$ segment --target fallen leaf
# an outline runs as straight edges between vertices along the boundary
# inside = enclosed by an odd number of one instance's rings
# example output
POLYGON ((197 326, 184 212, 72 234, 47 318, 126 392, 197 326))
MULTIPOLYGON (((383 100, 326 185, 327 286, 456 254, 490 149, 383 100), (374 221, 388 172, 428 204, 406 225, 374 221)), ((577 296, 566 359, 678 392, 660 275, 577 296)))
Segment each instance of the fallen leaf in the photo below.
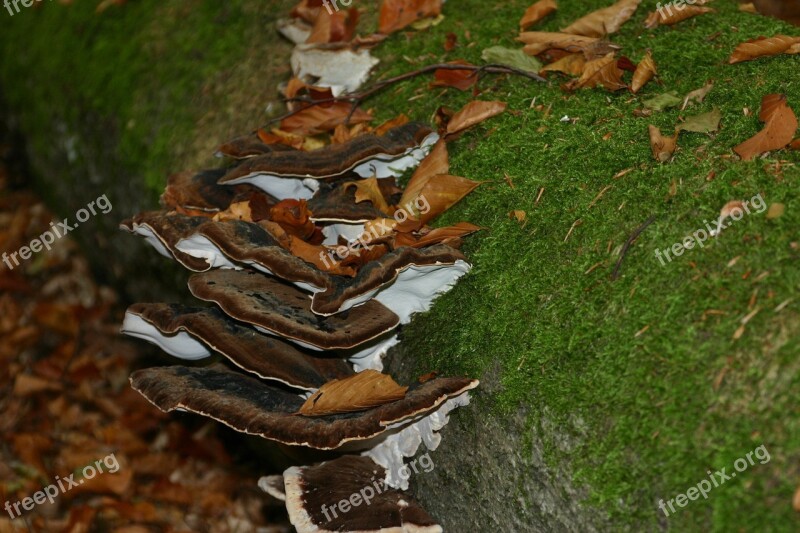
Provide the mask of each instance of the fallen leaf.
POLYGON ((472 101, 455 113, 449 122, 446 131, 448 135, 461 131, 479 123, 487 119, 500 114, 506 109, 506 103, 499 101, 472 101))
POLYGON ((551 13, 557 10, 557 3, 553 0, 540 0, 527 8, 527 9, 519 23, 521 31, 533 25, 541 20, 551 13))
POLYGON ((617 32, 622 25, 632 17, 642 0, 620 0, 608 7, 590 13, 574 22, 566 28, 560 30, 564 33, 568 33, 592 37, 602 37, 617 32))
POLYGON ((344 102, 337 102, 329 105, 317 105, 305 108, 281 121, 281 129, 288 132, 301 135, 314 135, 334 130, 339 124, 343 124, 349 115, 349 124, 355 124, 372 120, 372 115, 358 108, 351 114, 352 107, 350 103, 344 102))
POLYGON ((405 124, 409 122, 410 120, 408 116, 402 113, 394 118, 390 119, 379 125, 374 129, 373 133, 380 136, 384 135, 388 131, 394 128, 405 124))
POLYGON ((574 76, 579 75, 584 71, 586 62, 585 57, 583 53, 575 53, 566 55, 554 62, 547 65, 540 70, 540 73, 549 72, 561 72, 565 74, 574 76))
POLYGON ((380 189, 379 180, 376 177, 343 183, 345 190, 351 186, 356 188, 355 197, 355 202, 359 203, 363 201, 369 201, 379 210, 384 213, 390 214, 390 209, 380 189))
POLYGON ((784 53, 796 44, 800 43, 800 37, 794 37, 783 35, 778 35, 770 38, 762 37, 755 39, 749 40, 738 45, 729 59, 729 64, 732 64, 755 59, 762 57, 774 56, 784 53))
POLYGON ((306 200, 285 199, 274 205, 270 210, 270 220, 275 223, 279 224, 287 233, 300 239, 308 241, 317 229, 311 218, 312 213, 308 209, 306 200))
POLYGON ((446 34, 446 39, 444 45, 445 51, 452 51, 457 45, 457 34, 450 32, 446 34))
POLYGON ((526 212, 523 210, 511 210, 513 211, 509 212, 509 217, 512 219, 516 219, 517 222, 524 222, 526 219, 526 212))
POLYGON ((691 117, 687 117, 685 121, 677 126, 677 131, 686 131, 702 133, 709 133, 717 131, 722 117, 721 111, 715 107, 712 111, 691 117))
POLYGON ((408 387, 399 386, 389 375, 381 373, 375 370, 367 369, 352 376, 327 382, 306 400, 297 413, 306 416, 322 416, 331 414, 355 412, 404 399, 408 387))
POLYGON ((529 72, 538 72, 542 67, 542 63, 535 58, 526 54, 520 49, 512 49, 501 46, 493 46, 482 51, 481 58, 488 63, 498 63, 514 67, 529 72))
POLYGON ((322 43, 345 42, 349 42, 354 36, 357 23, 359 18, 359 14, 357 8, 351 8, 347 10, 328 11, 326 8, 320 10, 306 43, 313 43, 318 44, 322 43))
MULTIPOLYGON (((437 69, 434 73, 434 81, 430 83, 430 87, 452 87, 464 91, 470 88, 477 82, 478 78, 474 69, 467 69, 463 70, 453 69, 437 69)), ((462 60, 457 60, 446 63, 452 65, 461 65, 474 66, 467 62, 462 60)))
POLYGON ((537 55, 549 49, 557 49, 564 50, 570 53, 581 52, 585 52, 595 45, 599 41, 597 38, 571 34, 567 33, 549 32, 521 32, 517 39, 519 41, 525 43, 523 50, 527 55, 537 55))
POLYGON ((442 0, 383 0, 379 13, 379 19, 378 30, 380 33, 387 34, 397 31, 420 19, 427 17, 435 17, 441 14, 442 0))
POLYGON ((754 4, 752 3, 742 3, 740 4, 739 5, 739 10, 742 12, 753 14, 757 14, 757 11, 754 4))
POLYGON ((657 69, 650 51, 648 50, 645 56, 637 66, 632 79, 631 88, 631 92, 635 94, 651 79, 657 74, 657 69))
POLYGON ((449 155, 445 141, 440 139, 434 146, 430 153, 422 160, 410 179, 401 197, 399 204, 401 207, 413 204, 416 199, 429 179, 436 175, 445 174, 449 174, 449 155))
POLYGON ((708 13, 715 12, 715 10, 711 8, 683 4, 679 10, 674 4, 667 4, 662 8, 664 12, 656 11, 650 13, 645 22, 645 28, 652 29, 660 25, 673 25, 696 16, 708 13))
POLYGON ((462 237, 480 230, 480 227, 467 222, 461 222, 451 226, 429 230, 421 230, 415 234, 411 232, 406 232, 398 233, 395 237, 395 248, 402 246, 408 246, 418 248, 422 248, 436 244, 443 243, 453 246, 453 242, 462 237))
POLYGON ((587 62, 581 77, 566 84, 565 88, 569 91, 584 88, 593 88, 600 85, 609 90, 614 91, 622 89, 626 87, 622 80, 623 71, 618 67, 613 51, 602 58, 587 62))
POLYGON ((417 229, 448 209, 476 188, 481 183, 466 178, 445 174, 436 174, 427 179, 416 197, 401 201, 401 207, 407 211, 411 219, 400 224, 399 232, 409 228, 417 229))
POLYGON ((701 103, 709 92, 713 89, 714 85, 711 81, 701 88, 694 90, 688 93, 684 99, 680 110, 684 110, 689 104, 694 102, 701 103))
POLYGON ((667 137, 663 136, 660 129, 653 125, 649 125, 649 133, 651 148, 654 158, 660 162, 664 163, 670 159, 676 149, 678 136, 677 132, 673 137, 667 137))
POLYGON ((661 111, 665 109, 679 105, 682 101, 682 99, 678 97, 676 91, 671 91, 643 101, 646 108, 657 111, 661 111))
POLYGON ((410 25, 414 30, 421 31, 426 29, 430 27, 434 27, 440 24, 444 20, 445 16, 441 13, 435 17, 430 17, 414 21, 410 25))
POLYGON ((784 214, 785 210, 785 205, 782 203, 772 203, 769 207, 766 216, 767 219, 776 219, 780 217, 784 214))
POLYGON ((798 127, 797 117, 787 103, 785 94, 770 94, 763 97, 759 119, 765 123, 764 127, 758 134, 737 146, 733 149, 743 160, 748 161, 764 152, 781 149, 787 146, 793 139, 798 127))

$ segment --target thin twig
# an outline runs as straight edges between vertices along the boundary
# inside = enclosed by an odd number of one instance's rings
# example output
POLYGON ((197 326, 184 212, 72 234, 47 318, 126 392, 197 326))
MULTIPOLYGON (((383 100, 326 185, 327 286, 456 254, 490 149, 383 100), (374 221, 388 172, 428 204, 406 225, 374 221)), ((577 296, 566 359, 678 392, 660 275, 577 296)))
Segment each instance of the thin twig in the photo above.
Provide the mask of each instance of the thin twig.
POLYGON ((304 103, 308 105, 269 120, 263 127, 265 128, 274 123, 288 118, 309 107, 344 102, 349 102, 352 108, 345 122, 347 124, 355 108, 364 100, 388 86, 420 76, 438 70, 453 70, 472 71, 469 77, 479 76, 485 73, 496 74, 512 74, 528 78, 535 81, 546 82, 546 79, 533 72, 502 64, 489 64, 480 66, 453 64, 433 64, 386 79, 375 83, 363 91, 349 93, 334 97, 315 100, 305 96, 286 99, 287 103, 304 103))
POLYGON ((618 276, 621 264, 629 248, 639 235, 651 224, 655 221, 657 215, 653 215, 632 232, 624 244, 618 260, 612 273, 611 279, 616 280, 618 276))

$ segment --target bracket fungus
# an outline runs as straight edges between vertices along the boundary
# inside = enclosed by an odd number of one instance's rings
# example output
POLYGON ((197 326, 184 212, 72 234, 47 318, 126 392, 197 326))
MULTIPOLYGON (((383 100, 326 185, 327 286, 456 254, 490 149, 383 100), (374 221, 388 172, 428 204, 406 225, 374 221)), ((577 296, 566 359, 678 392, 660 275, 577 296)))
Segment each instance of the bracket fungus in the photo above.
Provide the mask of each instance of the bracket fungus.
POLYGON ((426 223, 473 190, 478 183, 448 174, 447 148, 436 132, 417 122, 372 130, 364 126, 340 143, 309 151, 297 149, 314 144, 267 145, 261 131, 223 144, 221 153, 236 160, 232 167, 172 175, 161 200, 164 210, 138 214, 120 225, 129 232, 143 236, 160 253, 194 272, 187 283, 193 296, 214 305, 203 308, 163 303, 132 304, 125 316, 121 332, 148 341, 179 359, 210 362, 204 366, 174 366, 140 369, 131 375, 131 386, 162 411, 184 410, 214 419, 236 430, 288 446, 315 449, 338 458, 315 466, 291 467, 283 475, 263 478, 260 485, 267 493, 284 502, 298 531, 442 531, 439 525, 406 493, 408 479, 402 475, 406 459, 415 455, 422 445, 434 451, 452 409, 469 404, 469 392, 479 381, 462 377, 434 377, 403 388, 382 372, 384 355, 399 342, 397 327, 410 321, 414 313, 426 311, 437 296, 447 291, 472 268, 458 248, 462 237, 480 228, 467 223, 432 230, 426 223), (312 502, 350 493, 368 479, 386 486, 367 507, 323 521, 312 502), (418 167, 405 190, 397 187, 394 178, 410 167, 418 167))

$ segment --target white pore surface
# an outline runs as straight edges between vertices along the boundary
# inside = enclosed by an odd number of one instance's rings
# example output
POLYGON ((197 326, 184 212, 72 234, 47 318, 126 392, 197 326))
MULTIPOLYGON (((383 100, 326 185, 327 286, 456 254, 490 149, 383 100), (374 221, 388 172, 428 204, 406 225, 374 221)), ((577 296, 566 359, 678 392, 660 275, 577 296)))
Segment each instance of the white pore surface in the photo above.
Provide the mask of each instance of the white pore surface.
POLYGON ((334 97, 346 92, 352 92, 358 89, 367 79, 372 68, 379 63, 378 59, 373 57, 367 49, 362 49, 356 52, 347 49, 329 50, 317 48, 313 45, 299 44, 293 51, 290 61, 294 75, 306 82, 321 87, 330 87, 334 97))
POLYGON ((408 467, 404 468, 404 459, 416 455, 420 445, 424 443, 427 449, 432 451, 436 449, 442 440, 438 432, 449 422, 449 413, 455 408, 468 405, 470 401, 469 392, 467 391, 457 396, 449 399, 440 406, 437 410, 410 423, 404 421, 397 424, 398 430, 390 434, 378 444, 372 448, 361 453, 361 455, 370 457, 378 464, 386 468, 386 476, 385 481, 389 486, 406 491, 409 485, 409 476, 402 475, 400 469, 413 475, 413 470, 408 467))
POLYGON ((285 177, 260 171, 251 173, 233 180, 225 182, 226 185, 232 185, 244 183, 250 184, 264 191, 279 200, 290 199, 307 200, 313 197, 314 193, 319 189, 319 184, 316 179, 293 177, 285 177))
POLYGON ((145 340, 158 346, 167 353, 184 360, 198 360, 211 356, 210 352, 206 346, 187 333, 182 331, 170 336, 164 334, 154 326, 141 317, 131 312, 126 312, 122 326, 121 333, 145 340))
POLYGON ((279 474, 275 475, 264 476, 259 479, 258 485, 261 490, 281 501, 285 501, 286 498, 285 493, 283 475, 279 474))
POLYGON ((346 358, 352 364, 356 373, 366 369, 371 369, 379 371, 383 371, 383 364, 382 360, 385 356, 390 348, 396 345, 400 342, 396 334, 386 339, 375 343, 370 346, 362 349, 346 358))
POLYGON ((438 133, 433 132, 427 136, 419 146, 409 149, 401 156, 392 156, 384 154, 378 154, 356 166, 353 171, 363 178, 368 178, 374 176, 378 178, 398 177, 402 175, 405 170, 415 167, 427 156, 433 146, 439 139, 438 133))
POLYGON ((132 233, 145 237, 146 242, 153 246, 160 254, 171 259, 175 259, 172 254, 149 226, 134 223, 132 227, 132 233))
POLYGON ((345 223, 339 223, 326 226, 321 230, 325 238, 322 244, 332 246, 337 245, 339 241, 339 237, 343 237, 348 242, 354 241, 364 233, 365 225, 362 223, 351 224, 345 223))
POLYGON ((278 31, 286 38, 294 44, 298 44, 305 43, 311 34, 312 27, 303 21, 296 19, 280 19, 277 23, 278 31))
POLYGON ((417 265, 412 264, 403 269, 392 283, 380 287, 351 299, 345 301, 338 312, 346 310, 374 298, 399 316, 402 324, 407 324, 414 313, 427 311, 438 296, 450 290, 459 278, 468 272, 471 266, 463 260, 459 260, 452 264, 417 265))

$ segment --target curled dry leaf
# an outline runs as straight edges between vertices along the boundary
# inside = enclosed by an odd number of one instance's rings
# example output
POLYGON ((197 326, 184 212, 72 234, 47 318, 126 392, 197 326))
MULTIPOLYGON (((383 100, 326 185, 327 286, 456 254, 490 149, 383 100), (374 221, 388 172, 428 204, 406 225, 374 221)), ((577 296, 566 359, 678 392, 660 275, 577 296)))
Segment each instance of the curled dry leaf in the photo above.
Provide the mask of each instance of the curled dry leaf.
POLYGON ((363 201, 369 201, 379 210, 387 214, 391 211, 383 195, 377 178, 371 176, 371 178, 343 183, 343 187, 346 189, 352 186, 356 188, 355 197, 356 204, 363 201))
POLYGON ((452 226, 432 229, 424 228, 416 232, 404 232, 396 234, 394 244, 395 248, 402 246, 408 246, 417 248, 421 248, 441 243, 447 244, 454 247, 457 247, 456 243, 460 238, 480 230, 480 227, 467 222, 460 222, 452 226))
POLYGON ((584 88, 593 88, 600 85, 609 90, 614 91, 627 87, 622 81, 623 72, 619 67, 612 51, 604 57, 587 62, 581 77, 566 84, 565 88, 569 91, 584 88))
POLYGON ((308 209, 306 200, 285 199, 274 205, 270 210, 270 220, 278 224, 289 234, 304 240, 309 240, 314 234, 316 227, 311 218, 312 213, 308 209))
POLYGON ((677 146, 677 140, 678 136, 677 132, 673 137, 667 137, 663 136, 659 128, 653 125, 649 125, 649 133, 651 148, 654 158, 660 162, 666 162, 671 158, 677 146))
POLYGON ((316 392, 310 396, 300 408, 297 414, 308 416, 321 416, 338 413, 356 412, 403 399, 408 388, 398 385, 389 375, 383 374, 375 370, 368 369, 349 377, 331 381, 325 384, 316 392))
POLYGON ((650 51, 648 50, 645 56, 637 66, 634 72, 630 89, 633 94, 637 93, 653 76, 657 74, 657 69, 650 51))
POLYGON ((537 55, 549 49, 558 49, 573 53, 578 52, 585 52, 597 44, 599 40, 597 38, 571 34, 567 33, 549 32, 521 32, 517 40, 527 45, 522 50, 529 55, 537 55))
MULTIPOLYGON (((434 81, 429 85, 432 87, 452 87, 464 91, 470 88, 476 83, 478 78, 474 69, 457 70, 453 69, 437 69, 434 73, 434 81)), ((474 66, 467 62, 462 60, 456 60, 447 63, 454 65, 463 65, 474 66)))
POLYGON ((426 17, 435 17, 441 14, 442 0, 383 0, 379 14, 379 27, 378 31, 383 34, 388 34, 399 30, 407 26, 416 21, 426 17))
POLYGON ((492 117, 501 114, 506 108, 506 103, 499 101, 472 101, 455 113, 449 122, 446 131, 448 135, 461 131, 492 117))
POLYGON ((763 129, 753 137, 735 147, 734 150, 745 162, 765 152, 786 147, 793 139, 798 127, 798 121, 793 111, 788 105, 785 94, 770 94, 763 97, 759 119, 766 123, 763 129))
POLYGON ((755 39, 749 40, 738 45, 729 59, 729 63, 732 64, 764 57, 778 55, 786 52, 795 45, 800 43, 800 37, 792 37, 784 35, 778 35, 770 38, 762 37, 755 39))
POLYGON ((568 54, 541 69, 540 74, 547 72, 561 72, 565 74, 575 76, 579 75, 584 71, 586 63, 585 57, 583 53, 576 53, 574 54, 568 54))
POLYGON ((327 9, 320 9, 311 32, 306 42, 315 44, 339 42, 349 42, 354 36, 357 23, 359 18, 359 14, 357 8, 351 8, 347 10, 343 9, 329 12, 327 9))
POLYGON ((557 5, 555 0, 540 0, 528 8, 520 21, 520 30, 523 30, 533 25, 541 20, 551 13, 557 10, 557 5))
POLYGON ((680 10, 674 4, 667 4, 662 11, 655 11, 649 14, 645 22, 645 28, 652 29, 660 25, 673 25, 696 16, 716 11, 714 9, 695 5, 693 6, 684 4, 680 10))
POLYGON ((371 121, 373 116, 357 107, 351 114, 352 108, 351 104, 344 102, 337 102, 330 105, 316 105, 301 110, 293 115, 281 120, 281 130, 300 135, 314 135, 334 130, 339 125, 345 123, 349 116, 349 125, 371 121))
POLYGON ((409 122, 410 120, 408 116, 402 113, 394 118, 390 119, 379 125, 373 130, 376 135, 383 135, 391 129, 397 127, 401 126, 409 122))
POLYGON ((622 25, 631 18, 641 2, 641 0, 621 0, 608 7, 590 13, 574 22, 566 28, 562 29, 562 32, 592 37, 602 37, 617 32, 622 25))
POLYGON ((686 108, 689 104, 694 102, 701 103, 709 92, 713 89, 714 85, 711 81, 704 86, 698 89, 692 91, 688 93, 684 99, 681 110, 687 109, 686 108))

